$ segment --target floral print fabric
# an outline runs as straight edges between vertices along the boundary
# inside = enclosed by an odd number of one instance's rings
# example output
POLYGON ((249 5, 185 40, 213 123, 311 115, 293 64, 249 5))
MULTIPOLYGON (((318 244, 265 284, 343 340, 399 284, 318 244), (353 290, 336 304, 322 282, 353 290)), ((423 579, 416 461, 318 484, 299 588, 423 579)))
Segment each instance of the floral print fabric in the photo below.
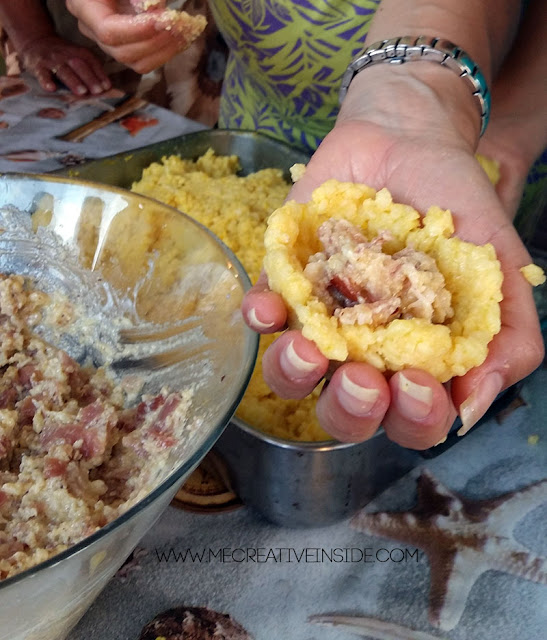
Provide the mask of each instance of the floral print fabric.
POLYGON ((223 127, 261 131, 305 150, 313 150, 332 127, 338 110, 338 92, 342 76, 349 62, 363 46, 370 21, 380 0, 211 0, 211 7, 217 24, 229 47, 230 52, 223 89, 219 126, 223 127))

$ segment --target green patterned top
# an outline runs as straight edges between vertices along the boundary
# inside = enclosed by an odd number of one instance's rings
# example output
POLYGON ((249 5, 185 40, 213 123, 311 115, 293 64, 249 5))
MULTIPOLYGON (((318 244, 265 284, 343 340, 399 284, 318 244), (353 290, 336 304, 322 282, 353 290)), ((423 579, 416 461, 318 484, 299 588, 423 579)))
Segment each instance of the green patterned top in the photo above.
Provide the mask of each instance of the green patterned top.
MULTIPOLYGON (((259 131, 309 152, 313 152, 333 126, 338 110, 338 92, 342 76, 350 61, 364 45, 369 24, 381 0, 209 0, 215 20, 230 49, 220 108, 219 127, 259 131)), ((545 152, 532 168, 516 222, 525 240, 530 240, 539 223, 538 218, 547 205, 547 157, 545 152)))
POLYGON ((342 76, 349 62, 363 46, 370 21, 380 0, 212 0, 211 7, 216 21, 230 49, 230 53, 223 88, 219 125, 224 128, 244 129, 261 131, 305 150, 314 150, 333 125, 338 109, 338 91, 342 76))

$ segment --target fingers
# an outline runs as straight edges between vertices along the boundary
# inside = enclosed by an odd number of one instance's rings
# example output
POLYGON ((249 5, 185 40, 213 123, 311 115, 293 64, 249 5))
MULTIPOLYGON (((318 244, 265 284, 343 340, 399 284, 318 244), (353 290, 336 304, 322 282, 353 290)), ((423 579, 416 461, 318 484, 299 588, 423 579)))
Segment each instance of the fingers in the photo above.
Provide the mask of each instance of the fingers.
POLYGON ((426 449, 443 441, 456 417, 456 413, 443 386, 425 371, 410 369, 394 374, 388 382, 380 372, 369 365, 361 363, 348 363, 337 370, 318 400, 317 413, 321 426, 335 438, 343 442, 358 442, 371 438, 381 424, 389 438, 404 447, 414 449, 426 449))
POLYGON ((104 71, 101 62, 89 51, 82 47, 76 46, 56 36, 52 36, 34 41, 21 52, 24 67, 33 73, 44 90, 52 92, 57 89, 56 81, 61 82, 76 95, 82 96, 88 93, 98 95, 111 88, 111 83, 104 71))
POLYGON ((437 444, 445 438, 457 415, 455 410, 450 401, 446 390, 440 383, 427 372, 416 369, 408 369, 394 374, 389 381, 389 385, 391 396, 391 402, 382 424, 389 438, 404 447, 414 449, 425 449, 437 444))
POLYGON ((314 343, 306 339, 298 331, 287 331, 269 346, 263 357, 263 374, 265 382, 278 395, 284 398, 301 399, 310 394, 326 373, 329 365, 328 359, 321 354, 314 343))
POLYGON ((97 43, 107 54, 141 74, 147 73, 158 68, 189 45, 186 32, 171 27, 164 11, 155 9, 134 15, 119 13, 116 4, 99 0, 92 1, 68 0, 67 7, 78 20, 78 27, 83 34, 97 43))
POLYGON ((156 25, 157 19, 155 13, 127 14, 118 13, 114 3, 106 2, 99 0, 67 0, 66 4, 68 9, 78 20, 78 25, 83 34, 96 41, 101 45, 113 47, 147 40, 153 37, 157 31, 156 25))
POLYGON ((57 88, 52 71, 47 68, 39 68, 35 70, 34 74, 38 81, 41 87, 45 90, 49 92, 54 92, 57 88))
POLYGON ((83 95, 88 92, 88 88, 91 93, 101 93, 102 89, 98 83, 94 82, 91 87, 86 86, 79 76, 68 63, 65 63, 56 68, 53 72, 58 79, 73 93, 77 95, 83 95), (95 88, 96 84, 97 90, 93 91, 92 88, 95 88))
MULTIPOLYGON (((82 96, 88 93, 98 95, 111 87, 110 81, 102 70, 99 76, 95 70, 96 65, 92 65, 80 57, 72 57, 63 62, 57 64, 53 60, 43 60, 34 68, 34 73, 42 88, 51 92, 57 89, 56 80, 61 81, 73 94, 82 96)), ((58 59, 58 55, 53 59, 58 59)))
MULTIPOLYGON (((427 372, 411 369, 394 374, 388 383, 384 375, 370 365, 363 363, 348 363, 339 367, 325 386, 317 404, 317 416, 323 429, 342 442, 358 442, 370 438, 382 423, 389 438, 402 446, 415 449, 425 449, 435 445, 444 439, 457 415, 444 387, 427 372)), ((301 399, 310 394, 327 372, 330 363, 319 351, 314 343, 305 339, 298 331, 288 331, 275 341, 263 355, 263 373, 265 381, 274 392, 283 398, 301 399)))
POLYGON ((134 43, 116 47, 102 47, 104 51, 116 59, 140 74, 148 73, 160 67, 176 55, 182 49, 178 41, 174 40, 169 33, 160 33, 153 38, 138 43, 134 43))
POLYGON ((102 39, 89 29, 83 23, 79 23, 79 27, 83 34, 96 41, 103 51, 113 58, 141 74, 147 73, 160 67, 187 46, 186 40, 177 37, 173 31, 159 31, 154 27, 149 34, 140 39, 128 41, 118 38, 106 38, 102 39))
POLYGON ((287 310, 285 304, 279 295, 269 290, 267 283, 267 276, 263 270, 257 282, 245 295, 242 306, 242 310, 244 318, 249 327, 255 331, 263 334, 274 333, 283 329, 287 322, 287 310))
POLYGON ((111 88, 111 83, 108 77, 104 72, 103 67, 93 55, 82 57, 75 57, 68 59, 67 63, 91 93, 96 95, 108 90, 111 88))
POLYGON ((335 371, 330 381, 323 391, 317 403, 317 413, 321 426, 335 438, 343 442, 358 442, 370 438, 377 430, 388 408, 390 400, 390 393, 388 385, 383 375, 377 370, 368 364, 348 363, 335 371))
POLYGON ((452 397, 462 419, 462 427, 458 433, 462 435, 472 428, 485 413, 500 392, 526 377, 540 365, 544 356, 544 346, 531 289, 517 269, 505 274, 503 289, 504 299, 500 305, 502 313, 502 327, 499 333, 490 344, 488 356, 484 363, 460 378, 455 378, 452 383, 452 397))

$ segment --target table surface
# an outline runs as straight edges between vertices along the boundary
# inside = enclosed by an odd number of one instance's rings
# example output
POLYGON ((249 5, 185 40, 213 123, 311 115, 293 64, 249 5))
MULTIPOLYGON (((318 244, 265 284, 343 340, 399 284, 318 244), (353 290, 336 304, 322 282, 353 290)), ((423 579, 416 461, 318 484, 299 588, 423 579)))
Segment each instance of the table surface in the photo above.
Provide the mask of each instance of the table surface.
MULTIPOLYGON (((70 636, 70 640, 94 638, 137 640, 142 626, 163 610, 179 606, 205 606, 234 616, 257 640, 288 638, 292 640, 349 640, 356 636, 346 629, 321 626, 307 622, 310 615, 330 613, 375 617, 452 640, 542 640, 547 626, 547 587, 499 571, 486 571, 474 584, 459 624, 451 631, 439 632, 428 623, 429 562, 426 555, 412 556, 413 546, 361 533, 346 521, 322 529, 292 530, 271 525, 247 508, 219 514, 193 514, 171 506, 136 549, 135 560, 114 577, 70 636), (335 549, 369 549, 373 559, 379 549, 408 549, 407 562, 391 561, 317 563, 313 551, 308 562, 223 562, 211 556, 210 561, 162 562, 159 555, 170 550, 215 553, 222 548, 265 549, 293 549, 300 555, 304 549, 335 549)), ((545 431, 547 371, 544 367, 528 378, 521 394, 528 406, 522 406, 500 421, 494 419, 480 426, 443 454, 422 464, 446 486, 472 499, 492 498, 545 478, 547 466, 547 439, 545 431)), ((547 555, 547 501, 515 523, 515 540, 539 555, 547 555)), ((385 491, 366 507, 367 511, 403 510, 415 502, 416 469, 385 491)))
MULTIPOLYGON (((328 613, 372 617, 452 640, 541 640, 547 628, 547 587, 494 569, 481 574, 472 588, 458 626, 446 632, 431 627, 427 616, 430 569, 428 556, 403 543, 362 533, 345 521, 329 527, 307 530, 292 530, 271 525, 247 507, 224 513, 194 514, 171 506, 138 546, 131 561, 119 571, 70 635, 70 640, 108 639, 137 640, 142 626, 160 612, 175 606, 202 606, 231 615, 258 640, 269 640, 282 637, 294 640, 350 640, 358 632, 347 627, 331 627, 308 622, 309 616, 328 613), (223 562, 215 555, 208 561, 161 562, 161 552, 217 552, 222 549, 273 550, 268 561, 223 562), (358 561, 317 562, 317 550, 347 549, 345 557, 358 561), (381 561, 383 550, 408 549, 407 561, 381 561), (368 562, 361 561, 365 549, 368 562)), ((99 114, 105 106, 100 102, 67 105, 61 95, 45 95, 29 80, 27 92, 0 100, 0 119, 9 125, 0 132, 0 171, 48 172, 81 158, 103 157, 200 129, 201 125, 151 105, 144 110, 146 114, 159 122, 133 136, 117 122, 91 135, 82 143, 65 143, 56 138, 99 114), (36 114, 45 107, 64 108, 66 117, 54 121, 36 114), (42 152, 33 161, 13 162, 11 153, 31 149, 42 152)), ((491 498, 544 479, 547 474, 547 436, 544 428, 547 412, 547 369, 544 364, 525 381, 521 394, 524 404, 474 429, 449 450, 421 465, 446 486, 473 500, 491 498)), ((547 554, 547 501, 514 522, 514 539, 539 556, 547 554)), ((410 509, 416 498, 416 479, 421 469, 415 469, 367 505, 366 512, 410 509)), ((361 632, 361 637, 374 638, 382 636, 361 632)), ((409 631, 399 637, 412 638, 409 631)))

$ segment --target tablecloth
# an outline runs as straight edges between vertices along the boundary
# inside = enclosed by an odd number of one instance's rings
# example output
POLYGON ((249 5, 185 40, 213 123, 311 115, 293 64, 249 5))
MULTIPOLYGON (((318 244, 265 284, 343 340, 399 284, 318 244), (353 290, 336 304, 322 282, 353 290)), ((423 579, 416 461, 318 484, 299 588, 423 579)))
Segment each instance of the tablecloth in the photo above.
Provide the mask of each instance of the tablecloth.
MULTIPOLYGON (((427 621, 430 562, 424 553, 414 554, 415 548, 392 540, 364 534, 351 527, 349 520, 325 528, 292 530, 272 525, 247 508, 220 514, 193 514, 171 506, 137 548, 134 559, 116 575, 69 637, 73 640, 100 638, 111 640, 138 640, 142 626, 161 611, 177 606, 205 606, 231 615, 258 640, 350 640, 356 636, 348 630, 309 623, 309 615, 332 613, 374 617, 452 640, 541 640, 547 636, 547 587, 498 571, 487 571, 475 582, 458 625, 451 631, 438 631, 427 621), (234 549, 261 550, 265 559, 270 550, 292 549, 262 562, 242 561, 243 555, 232 553, 234 549), (330 562, 320 551, 336 548, 350 550, 346 561, 330 562), (171 549, 180 555, 178 562, 168 553, 171 549), (218 549, 229 549, 223 560, 218 549)), ((541 368, 527 380, 521 395, 527 403, 503 418, 494 419, 480 426, 443 454, 422 464, 444 485, 472 499, 492 498, 545 478, 547 467, 547 438, 545 432, 547 369, 541 368)), ((515 538, 538 555, 547 555, 547 502, 515 523, 515 538)), ((407 510, 416 500, 417 467, 364 508, 368 511, 407 510)))
POLYGON ((20 78, 0 77, 0 172, 47 172, 78 164, 87 160, 109 156, 205 128, 203 125, 150 103, 136 112, 142 124, 147 124, 134 135, 123 124, 123 119, 95 132, 80 142, 67 142, 59 138, 111 109, 126 98, 120 91, 113 90, 100 97, 77 98, 67 91, 60 90, 54 93, 41 90, 34 79, 25 75, 20 78))

